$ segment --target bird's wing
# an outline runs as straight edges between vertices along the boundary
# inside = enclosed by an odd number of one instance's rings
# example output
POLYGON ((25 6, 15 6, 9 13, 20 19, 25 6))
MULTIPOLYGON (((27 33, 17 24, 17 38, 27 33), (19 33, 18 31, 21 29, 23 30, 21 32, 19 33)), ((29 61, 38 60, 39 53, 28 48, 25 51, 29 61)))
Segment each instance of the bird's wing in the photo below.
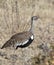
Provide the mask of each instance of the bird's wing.
POLYGON ((22 43, 26 41, 31 37, 32 33, 31 33, 28 31, 20 33, 17 34, 12 36, 11 39, 19 43, 22 43))
POLYGON ((27 40, 21 43, 17 42, 18 43, 15 43, 14 47, 16 48, 24 45, 28 43, 29 40, 27 40))

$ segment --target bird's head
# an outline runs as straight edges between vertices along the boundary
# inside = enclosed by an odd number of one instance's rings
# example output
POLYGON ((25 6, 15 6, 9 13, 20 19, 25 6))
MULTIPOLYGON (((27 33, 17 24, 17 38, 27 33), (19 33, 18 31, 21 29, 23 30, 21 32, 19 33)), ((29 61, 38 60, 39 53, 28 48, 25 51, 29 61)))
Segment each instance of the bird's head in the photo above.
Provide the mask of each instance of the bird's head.
POLYGON ((38 19, 40 17, 38 16, 34 16, 30 18, 32 19, 30 20, 34 21, 38 19))

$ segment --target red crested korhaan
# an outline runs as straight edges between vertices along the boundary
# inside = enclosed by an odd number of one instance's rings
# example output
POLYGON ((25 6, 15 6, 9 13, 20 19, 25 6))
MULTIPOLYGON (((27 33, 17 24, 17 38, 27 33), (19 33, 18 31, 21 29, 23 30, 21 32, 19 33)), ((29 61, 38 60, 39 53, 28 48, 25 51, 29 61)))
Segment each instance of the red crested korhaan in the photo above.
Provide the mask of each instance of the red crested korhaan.
POLYGON ((4 44, 1 48, 1 49, 13 46, 16 50, 19 46, 20 47, 22 48, 26 47, 31 44, 34 39, 33 26, 34 26, 33 23, 35 24, 34 21, 36 22, 36 20, 40 17, 36 16, 32 16, 34 17, 31 17, 31 29, 30 27, 29 31, 26 31, 18 33, 14 35, 7 41, 6 40, 6 44, 5 42, 4 44))

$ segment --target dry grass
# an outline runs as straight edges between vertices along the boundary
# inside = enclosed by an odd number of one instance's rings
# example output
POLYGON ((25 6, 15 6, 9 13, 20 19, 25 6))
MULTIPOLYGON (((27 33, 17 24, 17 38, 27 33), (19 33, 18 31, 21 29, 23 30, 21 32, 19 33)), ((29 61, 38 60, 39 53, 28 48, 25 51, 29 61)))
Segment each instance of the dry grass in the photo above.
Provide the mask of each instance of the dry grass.
MULTIPOLYGON (((46 43, 50 45, 50 48, 52 45, 54 50, 54 0, 4 0, 0 0, 0 47, 14 34, 16 34, 16 33, 24 31, 29 30, 30 26, 30 20, 32 16, 36 15, 40 17, 38 21, 38 23, 35 23, 36 25, 34 33, 35 33, 35 38, 36 38, 30 46, 26 48, 20 49, 22 48, 20 48, 15 51, 12 49, 2 49, 2 50, 0 49, 0 65, 8 65, 6 64, 11 65, 19 65, 17 64, 21 65, 25 65, 25 64, 27 65, 27 61, 32 58, 35 57, 36 59, 36 55, 38 55, 41 51, 37 48, 37 44, 38 45, 42 43, 46 43), (17 1, 17 3, 15 2, 17 1)), ((54 53, 50 54, 54 57, 54 53)), ((50 65, 53 65, 54 63, 54 62, 53 60, 52 62, 53 64, 50 65)), ((48 62, 46 65, 48 64, 49 65, 48 62)))

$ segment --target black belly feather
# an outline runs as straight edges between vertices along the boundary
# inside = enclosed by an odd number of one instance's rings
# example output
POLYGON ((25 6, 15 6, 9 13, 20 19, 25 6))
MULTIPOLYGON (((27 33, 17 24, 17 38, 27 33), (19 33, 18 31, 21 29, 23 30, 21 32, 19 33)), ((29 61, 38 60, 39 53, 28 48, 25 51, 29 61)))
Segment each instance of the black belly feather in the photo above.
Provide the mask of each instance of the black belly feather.
POLYGON ((18 47, 23 48, 27 47, 28 46, 32 43, 33 40, 30 38, 28 42, 26 44, 18 46, 17 45, 16 50, 18 47))

